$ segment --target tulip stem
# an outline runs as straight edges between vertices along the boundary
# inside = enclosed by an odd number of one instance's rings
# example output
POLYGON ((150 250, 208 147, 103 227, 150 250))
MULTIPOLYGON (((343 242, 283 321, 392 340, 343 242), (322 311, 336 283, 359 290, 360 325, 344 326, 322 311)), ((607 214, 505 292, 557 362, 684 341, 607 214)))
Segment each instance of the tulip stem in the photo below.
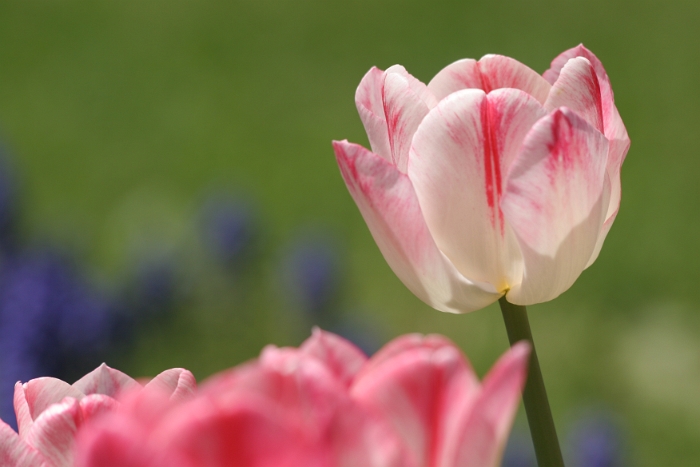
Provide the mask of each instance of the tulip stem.
POLYGON ((543 380, 527 315, 526 307, 509 303, 504 296, 499 300, 509 340, 511 345, 523 340, 528 341, 532 347, 530 358, 528 375, 523 394, 523 400, 539 467, 564 467, 564 464, 543 380))

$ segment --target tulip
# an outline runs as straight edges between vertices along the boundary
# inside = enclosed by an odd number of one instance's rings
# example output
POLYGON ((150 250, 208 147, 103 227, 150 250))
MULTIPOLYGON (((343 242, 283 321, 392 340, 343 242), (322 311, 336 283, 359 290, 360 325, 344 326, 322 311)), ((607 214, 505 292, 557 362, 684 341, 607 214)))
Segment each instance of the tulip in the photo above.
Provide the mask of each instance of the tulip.
POLYGON ((369 359, 348 340, 316 329, 313 335, 298 348, 265 347, 258 359, 219 374, 203 384, 193 399, 176 402, 145 391, 126 401, 120 408, 90 422, 80 433, 76 451, 76 467, 154 467, 164 465, 176 467, 220 467, 234 465, 244 467, 324 467, 347 466, 380 467, 498 467, 525 378, 529 346, 525 342, 505 353, 481 384, 459 349, 445 337, 412 335, 399 337, 369 359))
POLYGON ((15 387, 14 403, 19 430, 18 434, 0 419, 0 465, 24 467, 73 467, 73 448, 76 435, 85 424, 94 417, 116 409, 120 403, 116 400, 121 394, 136 391, 164 393, 172 400, 181 400, 192 394, 196 383, 192 374, 187 370, 173 369, 162 372, 144 386, 125 374, 104 364, 71 385, 55 378, 46 377, 34 379, 26 383, 17 383, 15 387))
POLYGON ((426 86, 398 65, 383 71, 373 67, 363 78, 356 92, 356 104, 371 145, 371 151, 346 141, 333 142, 342 177, 388 264, 405 285, 424 302, 441 311, 461 313, 479 309, 505 296, 512 304, 529 305, 550 300, 563 293, 596 258, 618 211, 620 200, 620 168, 629 147, 629 138, 614 103, 609 79, 598 57, 581 45, 559 55, 542 76, 512 58, 489 54, 479 60, 463 59, 445 67, 426 86))

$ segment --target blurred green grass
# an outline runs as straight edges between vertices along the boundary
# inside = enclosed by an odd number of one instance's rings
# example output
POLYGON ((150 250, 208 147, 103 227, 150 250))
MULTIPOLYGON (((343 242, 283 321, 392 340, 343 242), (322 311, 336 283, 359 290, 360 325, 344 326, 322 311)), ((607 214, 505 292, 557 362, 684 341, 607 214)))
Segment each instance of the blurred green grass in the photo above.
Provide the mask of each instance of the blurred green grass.
MULTIPOLYGON (((630 429, 632 463, 641 466, 693 466, 700 454, 700 331, 696 303, 700 259, 698 207, 700 75, 700 3, 689 1, 489 1, 358 0, 342 2, 266 0, 214 1, 174 0, 64 1, 0 2, 0 130, 14 152, 23 183, 26 235, 60 237, 109 275, 119 270, 119 235, 122 207, 151 192, 166 198, 175 218, 186 218, 208 186, 228 186, 244 190, 260 201, 271 247, 261 278, 274 269, 277 249, 302 225, 316 222, 329 226, 347 247, 347 301, 362 306, 387 337, 406 332, 442 332, 459 342, 482 375, 507 345, 496 306, 465 316, 448 316, 430 310, 407 292, 387 267, 340 178, 330 146, 332 138, 367 142, 353 102, 354 89, 367 69, 400 63, 424 82, 453 60, 491 53, 507 54, 542 72, 559 52, 582 42, 601 58, 612 80, 617 103, 633 142, 624 168, 622 210, 598 260, 559 300, 531 308, 530 314, 554 410, 562 431, 579 405, 605 403, 620 413, 630 429)), ((150 330, 123 364, 132 373, 154 373, 168 366, 190 366, 199 378, 255 355, 265 342, 296 345, 307 331, 284 314, 285 300, 267 281, 247 289, 244 297, 214 277, 196 292, 203 299, 183 306, 173 322, 150 330)))

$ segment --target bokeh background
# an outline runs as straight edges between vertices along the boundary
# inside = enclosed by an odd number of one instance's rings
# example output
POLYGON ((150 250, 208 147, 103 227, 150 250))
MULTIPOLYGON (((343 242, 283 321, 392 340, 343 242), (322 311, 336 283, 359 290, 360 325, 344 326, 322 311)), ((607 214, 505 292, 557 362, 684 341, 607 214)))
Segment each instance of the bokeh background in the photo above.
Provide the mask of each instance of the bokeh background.
MULTIPOLYGON (((399 63, 424 82, 453 60, 496 53, 512 56, 542 73, 557 54, 582 42, 601 58, 611 78, 618 106, 633 144, 622 171, 622 209, 597 262, 566 293, 553 302, 530 307, 531 320, 555 417, 571 466, 695 466, 700 455, 700 322, 697 303, 699 271, 700 124, 700 5, 697 1, 605 0, 434 1, 402 0, 248 0, 226 1, 166 0, 0 1, 0 217, 0 395, 7 400, 12 382, 46 373, 73 379, 103 360, 133 375, 153 375, 168 367, 189 367, 199 379, 255 356, 265 344, 299 345, 315 323, 352 338, 369 353, 397 334, 442 332, 459 343, 482 376, 508 345, 498 306, 458 317, 433 311, 412 296, 389 270, 341 180, 330 145, 332 138, 367 143, 353 100, 356 86, 369 67, 399 63)), ((531 466, 525 421, 520 414, 504 465, 531 466)))

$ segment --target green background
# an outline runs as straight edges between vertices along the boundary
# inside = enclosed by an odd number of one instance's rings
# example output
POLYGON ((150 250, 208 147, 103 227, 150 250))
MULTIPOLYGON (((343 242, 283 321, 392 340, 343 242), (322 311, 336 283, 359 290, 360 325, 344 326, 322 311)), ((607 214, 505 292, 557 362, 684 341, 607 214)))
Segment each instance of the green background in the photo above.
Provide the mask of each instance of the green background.
POLYGON ((700 453, 700 319, 696 310, 700 235, 699 197, 700 5, 697 1, 523 0, 460 1, 364 0, 337 2, 310 0, 193 1, 181 0, 59 1, 0 1, 0 130, 22 179, 23 231, 27 237, 52 237, 71 247, 107 279, 124 275, 126 259, 142 238, 181 251, 188 274, 196 279, 190 298, 182 303, 173 319, 152 326, 117 364, 132 375, 153 374, 173 365, 191 368, 199 378, 254 356, 264 344, 296 345, 307 335, 310 324, 295 317, 276 276, 284 247, 310 224, 331 231, 343 251, 344 284, 341 310, 349 317, 370 320, 383 341, 405 332, 441 332, 463 347, 479 373, 483 375, 508 344, 497 306, 459 317, 430 310, 407 291, 384 262, 339 175, 330 144, 332 138, 367 143, 352 97, 361 77, 373 64, 383 69, 398 62, 424 82, 453 60, 493 53, 510 55, 542 73, 557 54, 582 42, 601 58, 612 80, 617 105, 633 142, 622 172, 623 196, 621 211, 597 262, 563 295, 553 302, 530 307, 530 316, 555 417, 562 434, 585 406, 612 407, 628 432, 630 466, 695 466, 700 453), (256 200, 265 229, 263 261, 246 277, 233 279, 212 269, 202 259, 190 226, 205 192, 222 188, 239 191, 256 200))

